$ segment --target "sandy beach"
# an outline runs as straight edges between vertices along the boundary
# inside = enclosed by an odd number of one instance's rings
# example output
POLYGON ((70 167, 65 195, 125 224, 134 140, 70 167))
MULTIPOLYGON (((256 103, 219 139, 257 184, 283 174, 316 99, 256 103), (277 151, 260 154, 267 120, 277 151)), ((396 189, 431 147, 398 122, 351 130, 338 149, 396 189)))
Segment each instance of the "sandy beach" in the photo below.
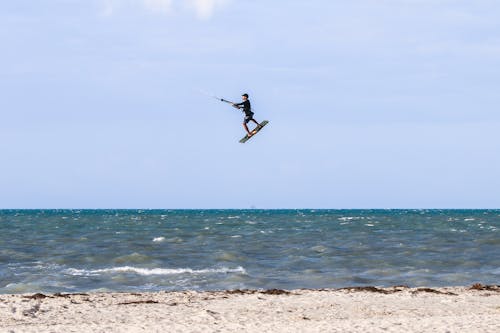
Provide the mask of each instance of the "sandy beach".
POLYGON ((413 288, 401 287, 381 288, 371 287, 317 290, 278 290, 256 291, 244 290, 209 292, 103 293, 0 295, 0 314, 1 332, 462 332, 500 332, 500 287, 476 285, 472 287, 434 288, 413 288))

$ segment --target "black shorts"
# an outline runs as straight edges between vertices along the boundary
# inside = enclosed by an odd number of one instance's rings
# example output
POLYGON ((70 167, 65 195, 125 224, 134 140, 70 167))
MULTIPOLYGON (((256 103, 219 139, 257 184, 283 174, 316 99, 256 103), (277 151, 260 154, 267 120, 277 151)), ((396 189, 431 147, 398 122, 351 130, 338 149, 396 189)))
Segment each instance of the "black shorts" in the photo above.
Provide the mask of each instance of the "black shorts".
POLYGON ((244 122, 246 124, 248 124, 251 120, 255 120, 253 118, 253 114, 255 113, 253 113, 245 115, 244 122))

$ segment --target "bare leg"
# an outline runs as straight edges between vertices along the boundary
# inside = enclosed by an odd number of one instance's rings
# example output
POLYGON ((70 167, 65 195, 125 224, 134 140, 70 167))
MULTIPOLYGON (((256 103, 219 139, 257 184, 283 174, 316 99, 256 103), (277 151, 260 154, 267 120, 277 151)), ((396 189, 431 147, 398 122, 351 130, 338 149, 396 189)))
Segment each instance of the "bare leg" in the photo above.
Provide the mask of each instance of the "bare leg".
POLYGON ((251 121, 252 121, 258 126, 260 126, 259 121, 258 123, 255 119, 251 119, 251 121))
POLYGON ((247 124, 245 123, 243 123, 243 125, 245 129, 248 134, 248 136, 251 136, 252 135, 248 128, 247 124))

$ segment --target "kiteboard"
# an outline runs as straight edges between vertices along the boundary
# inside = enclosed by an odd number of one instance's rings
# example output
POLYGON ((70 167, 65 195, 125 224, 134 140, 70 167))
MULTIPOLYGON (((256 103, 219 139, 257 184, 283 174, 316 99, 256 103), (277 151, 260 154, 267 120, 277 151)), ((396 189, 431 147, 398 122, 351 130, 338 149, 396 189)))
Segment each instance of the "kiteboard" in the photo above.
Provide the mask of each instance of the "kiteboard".
POLYGON ((240 143, 244 143, 246 142, 261 130, 264 126, 268 124, 269 121, 265 120, 264 120, 251 132, 252 134, 250 137, 248 134, 240 140, 239 141, 240 143))

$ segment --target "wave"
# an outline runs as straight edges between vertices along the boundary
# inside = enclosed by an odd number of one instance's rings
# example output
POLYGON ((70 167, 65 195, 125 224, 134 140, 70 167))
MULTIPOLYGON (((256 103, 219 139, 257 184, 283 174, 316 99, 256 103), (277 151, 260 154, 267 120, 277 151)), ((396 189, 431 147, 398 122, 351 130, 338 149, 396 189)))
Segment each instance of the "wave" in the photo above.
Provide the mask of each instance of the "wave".
POLYGON ((67 274, 77 276, 93 276, 105 273, 133 273, 146 276, 153 275, 167 275, 190 274, 220 274, 237 273, 246 274, 246 270, 240 266, 236 268, 227 268, 227 267, 208 269, 201 269, 197 270, 188 268, 179 268, 175 269, 161 268, 154 268, 150 269, 146 268, 141 268, 129 266, 124 266, 120 267, 116 267, 92 270, 70 268, 64 271, 67 274))

